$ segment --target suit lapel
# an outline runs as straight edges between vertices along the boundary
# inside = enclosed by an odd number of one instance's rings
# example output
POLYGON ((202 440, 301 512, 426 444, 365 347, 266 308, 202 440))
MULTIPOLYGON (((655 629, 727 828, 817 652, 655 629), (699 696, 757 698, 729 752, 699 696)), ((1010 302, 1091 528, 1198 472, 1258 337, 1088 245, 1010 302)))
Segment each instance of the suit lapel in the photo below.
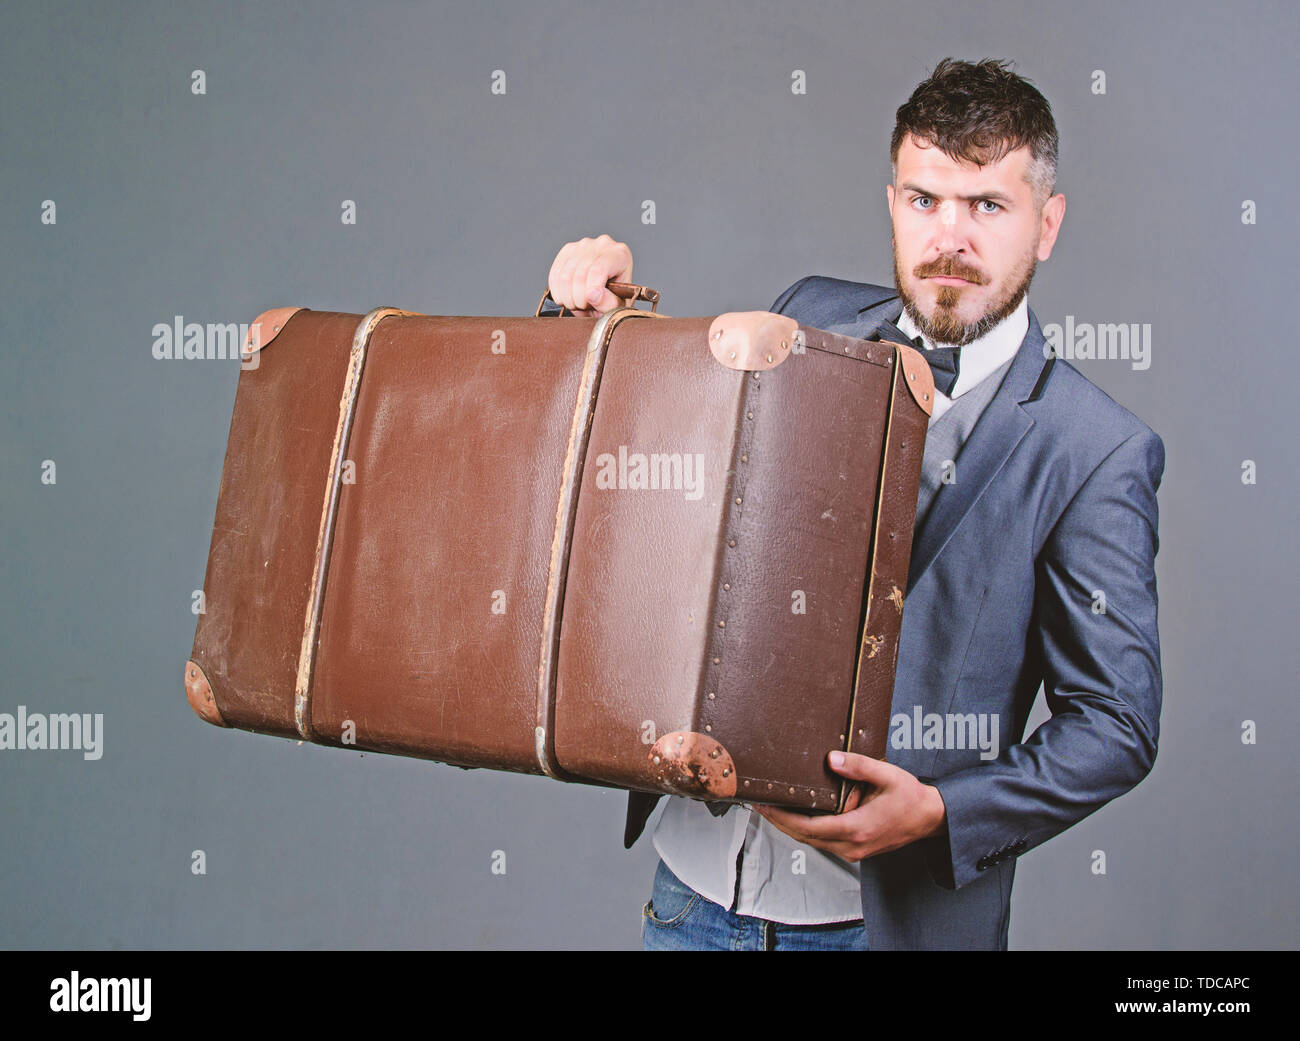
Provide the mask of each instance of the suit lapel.
POLYGON ((1029 328, 998 390, 976 423, 959 454, 960 461, 955 481, 939 488, 923 524, 914 533, 913 549, 909 567, 908 593, 926 572, 1036 421, 1022 405, 1037 397, 1053 362, 1043 353, 1044 339, 1038 322, 1031 309, 1029 313, 1029 328))
MULTIPOLYGON (((1035 422, 1023 405, 1038 395, 1052 362, 1044 356, 1044 337, 1032 308, 1029 312, 1029 328, 1000 387, 973 428, 959 455, 961 461, 956 481, 940 487, 922 525, 915 530, 909 570, 908 594, 922 577, 1035 422)), ((897 296, 862 309, 851 329, 836 330, 851 335, 907 344, 911 342, 896 325, 902 309, 897 296)))

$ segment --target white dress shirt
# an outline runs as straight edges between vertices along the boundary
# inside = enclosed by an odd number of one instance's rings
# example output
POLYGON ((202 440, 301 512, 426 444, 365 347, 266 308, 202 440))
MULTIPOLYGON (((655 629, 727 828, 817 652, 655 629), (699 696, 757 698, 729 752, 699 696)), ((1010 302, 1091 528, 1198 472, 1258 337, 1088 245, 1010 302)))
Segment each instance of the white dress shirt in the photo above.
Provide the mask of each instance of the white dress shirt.
MULTIPOLYGON (((1015 354, 1029 329, 1027 294, 1015 310, 986 334, 960 350, 957 379, 951 397, 936 389, 935 399, 930 422, 935 422, 951 407, 953 400, 972 388, 1000 367, 1015 354)), ((895 325, 910 338, 921 334, 904 309, 895 325)), ((932 349, 937 345, 923 336, 923 345, 926 350, 932 349)))
MULTIPOLYGON (((683 797, 669 797, 655 829, 652 842, 663 861, 678 878, 710 900, 741 915, 759 917, 783 923, 807 925, 856 920, 862 917, 858 866, 794 840, 748 809, 735 805, 722 817, 714 817, 703 802, 683 797)), ((1028 330, 1028 298, 1010 315, 981 338, 962 348, 952 398, 936 389, 930 424, 934 423, 954 401, 997 370, 1015 354, 1028 330)), ((905 311, 895 324, 910 338, 919 333, 905 311)), ((935 344, 923 338, 923 347, 931 350, 935 344)))

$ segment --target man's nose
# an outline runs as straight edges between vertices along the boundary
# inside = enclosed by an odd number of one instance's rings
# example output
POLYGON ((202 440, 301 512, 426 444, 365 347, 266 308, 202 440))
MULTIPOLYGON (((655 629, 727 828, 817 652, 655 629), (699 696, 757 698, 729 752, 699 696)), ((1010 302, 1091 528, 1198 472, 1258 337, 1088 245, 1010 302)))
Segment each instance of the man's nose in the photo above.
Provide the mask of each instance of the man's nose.
POLYGON ((954 200, 946 200, 940 204, 936 217, 938 226, 935 245, 941 254, 946 254, 962 252, 967 244, 967 216, 954 200))

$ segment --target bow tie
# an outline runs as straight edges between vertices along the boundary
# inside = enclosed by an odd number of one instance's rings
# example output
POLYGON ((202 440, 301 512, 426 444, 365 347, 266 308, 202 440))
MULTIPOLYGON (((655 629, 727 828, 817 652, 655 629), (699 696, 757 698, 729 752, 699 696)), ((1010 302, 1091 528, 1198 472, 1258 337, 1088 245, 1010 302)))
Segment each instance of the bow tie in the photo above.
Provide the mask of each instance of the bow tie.
POLYGON ((912 344, 925 359, 931 368, 936 388, 950 398, 959 372, 960 347, 939 347, 925 349, 922 336, 908 338, 895 324, 886 321, 881 323, 876 334, 881 340, 912 344))
POLYGON ((958 377, 961 347, 935 347, 927 350, 923 344, 923 338, 919 335, 910 340, 930 365, 934 378, 936 388, 950 398, 953 387, 958 377))

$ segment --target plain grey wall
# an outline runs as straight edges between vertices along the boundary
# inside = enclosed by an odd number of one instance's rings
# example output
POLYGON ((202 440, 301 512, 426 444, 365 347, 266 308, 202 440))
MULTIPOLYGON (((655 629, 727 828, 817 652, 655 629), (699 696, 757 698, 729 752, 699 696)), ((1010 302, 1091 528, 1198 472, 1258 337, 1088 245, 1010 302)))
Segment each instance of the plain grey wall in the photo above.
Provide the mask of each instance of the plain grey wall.
POLYGON ((190 596, 202 583, 238 371, 234 361, 155 361, 150 330, 158 321, 247 322, 265 308, 290 304, 363 313, 379 304, 445 314, 531 314, 554 252, 568 239, 606 231, 632 244, 638 280, 658 287, 674 316, 766 307, 789 284, 810 272, 889 283, 888 138, 896 108, 942 56, 1010 58, 1051 100, 1062 136, 1059 188, 1069 201, 1061 239, 1029 293, 1039 320, 1151 323, 1151 368, 1114 360, 1077 363, 1086 374, 1162 434, 1167 448, 1158 563, 1166 689, 1159 762, 1139 788, 1020 860, 1013 903, 1012 947, 1272 947, 1296 945, 1297 556, 1294 344, 1298 15, 1289 3, 849 2, 674 4, 557 1, 539 4, 7 3, 0 12, 3 154, 0 247, 4 278, 0 711, 103 712, 103 759, 70 752, 0 751, 0 945, 7 947, 636 947, 655 857, 649 841, 621 850, 623 796, 612 791, 325 748, 207 727, 186 706, 181 679, 195 629, 190 596), (357 201, 358 224, 340 222, 342 200, 357 201), (640 223, 642 200, 656 201, 657 223, 640 223), (1092 874, 1092 850, 1107 852, 1107 874, 1092 874), (191 874, 194 849, 206 851, 207 875, 191 874), (495 849, 507 851, 506 875, 489 870, 495 849), (807 94, 791 93, 793 70, 806 71, 807 94), (57 224, 41 223, 43 200, 56 202, 57 224), (43 460, 56 461, 57 483, 41 483, 43 460), (1257 744, 1242 743, 1243 720, 1256 721, 1257 744), (191 93, 194 69, 206 72, 206 95, 191 93), (507 73, 505 95, 490 92, 495 69, 507 73))

